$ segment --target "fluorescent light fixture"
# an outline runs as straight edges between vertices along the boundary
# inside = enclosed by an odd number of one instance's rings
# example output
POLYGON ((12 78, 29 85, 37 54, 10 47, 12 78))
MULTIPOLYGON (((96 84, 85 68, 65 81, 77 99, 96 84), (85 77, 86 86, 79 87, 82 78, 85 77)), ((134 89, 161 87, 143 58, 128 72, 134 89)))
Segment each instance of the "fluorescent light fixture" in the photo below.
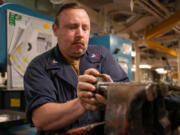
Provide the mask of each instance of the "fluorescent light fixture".
POLYGON ((152 66, 151 65, 143 64, 144 65, 139 65, 139 68, 146 69, 151 69, 152 66))
POLYGON ((160 74, 166 74, 167 72, 168 71, 163 69, 165 68, 158 68, 154 70, 156 71, 156 72, 160 74))
POLYGON ((135 51, 131 51, 131 56, 134 57, 136 56, 136 52, 135 51))
MULTIPOLYGON (((140 67, 138 68, 145 69, 151 69, 153 67, 151 65, 143 64, 138 66, 140 67)), ((134 65, 132 65, 131 71, 134 72, 136 71, 136 66, 134 65)))

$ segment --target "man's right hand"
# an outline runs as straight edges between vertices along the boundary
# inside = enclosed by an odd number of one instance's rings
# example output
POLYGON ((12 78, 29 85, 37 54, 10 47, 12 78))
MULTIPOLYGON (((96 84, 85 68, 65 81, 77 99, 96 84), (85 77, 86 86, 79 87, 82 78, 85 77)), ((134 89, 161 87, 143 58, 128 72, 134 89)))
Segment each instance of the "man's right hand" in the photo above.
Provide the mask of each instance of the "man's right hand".
MULTIPOLYGON (((102 95, 96 94, 94 92, 96 88, 95 87, 93 84, 94 83, 97 81, 96 76, 98 76, 100 74, 96 69, 90 68, 92 69, 87 69, 84 74, 79 76, 78 80, 77 91, 77 95, 80 102, 85 109, 88 110, 94 111, 99 110, 103 108, 105 108, 106 102, 106 100, 102 95)), ((112 82, 112 81, 111 77, 105 74, 103 74, 104 77, 107 81, 112 82)))

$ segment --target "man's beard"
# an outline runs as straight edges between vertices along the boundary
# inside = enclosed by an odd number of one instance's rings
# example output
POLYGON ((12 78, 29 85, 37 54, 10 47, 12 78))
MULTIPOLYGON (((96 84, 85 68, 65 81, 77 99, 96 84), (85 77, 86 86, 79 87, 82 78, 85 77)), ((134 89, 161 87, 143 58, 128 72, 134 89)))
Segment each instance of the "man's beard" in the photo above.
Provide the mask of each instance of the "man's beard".
POLYGON ((82 44, 81 49, 80 47, 81 51, 82 52, 77 51, 79 52, 74 52, 70 57, 72 58, 70 59, 76 60, 80 59, 81 56, 85 54, 83 53, 85 53, 87 49, 85 43, 86 42, 82 39, 77 39, 71 44, 75 46, 77 45, 75 44, 82 44))

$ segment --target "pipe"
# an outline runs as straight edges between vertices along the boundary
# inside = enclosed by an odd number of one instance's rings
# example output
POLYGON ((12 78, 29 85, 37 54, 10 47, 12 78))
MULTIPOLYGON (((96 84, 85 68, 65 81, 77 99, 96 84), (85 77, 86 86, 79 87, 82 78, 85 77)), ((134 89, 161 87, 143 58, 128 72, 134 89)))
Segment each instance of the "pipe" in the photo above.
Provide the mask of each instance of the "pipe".
POLYGON ((147 11, 157 18, 162 20, 162 19, 158 14, 153 11, 144 3, 140 0, 136 2, 138 3, 136 4, 138 4, 147 11))
POLYGON ((149 29, 146 33, 146 39, 148 40, 154 37, 167 31, 170 30, 170 29, 178 24, 180 20, 180 11, 175 12, 172 16, 171 16, 162 22, 155 26, 150 30, 149 29))
POLYGON ((149 47, 159 51, 162 52, 169 54, 173 56, 176 56, 177 58, 178 54, 177 51, 174 50, 163 46, 151 40, 146 40, 146 42, 149 47))
POLYGON ((167 53, 174 56, 177 56, 177 52, 176 51, 163 46, 151 40, 153 37, 158 36, 158 35, 163 33, 171 29, 173 29, 178 33, 180 33, 180 31, 176 25, 178 24, 180 16, 179 15, 180 12, 176 12, 175 14, 171 16, 170 15, 169 11, 161 4, 156 0, 152 0, 153 3, 158 7, 165 13, 168 14, 164 17, 162 16, 164 16, 162 12, 156 10, 156 13, 153 6, 145 0, 143 1, 140 0, 136 2, 150 13, 160 20, 169 16, 169 18, 157 25, 150 30, 146 32, 145 36, 145 40, 148 46, 151 48, 167 53), (177 27, 174 27, 175 26, 177 27))
MULTIPOLYGON (((160 3, 159 0, 152 0, 153 3, 163 11, 167 14, 166 15, 165 18, 170 16, 170 13, 167 8, 160 3)), ((176 7, 176 11, 180 10, 180 1, 178 0, 176 0, 176 5, 175 3, 176 7)), ((178 33, 180 33, 180 28, 177 24, 174 28, 171 28, 174 30, 178 33)))
POLYGON ((180 31, 175 28, 172 29, 174 30, 178 33, 180 34, 180 31))
POLYGON ((166 43, 177 41, 179 38, 180 40, 180 35, 178 34, 174 35, 170 35, 157 38, 159 39, 154 39, 155 42, 161 42, 159 43, 163 42, 167 42, 166 43))
POLYGON ((180 10, 180 0, 176 0, 175 3, 175 7, 176 11, 180 10))
MULTIPOLYGON (((153 11, 157 14, 158 14, 162 19, 163 17, 164 16, 162 12, 155 7, 146 0, 143 0, 144 3, 150 7, 152 11, 153 11)), ((156 1, 157 1, 158 0, 156 0, 156 1)))
POLYGON ((158 0, 151 0, 155 5, 161 9, 163 10, 161 11, 164 11, 166 15, 168 15, 169 17, 170 13, 167 8, 162 5, 158 0))
POLYGON ((148 46, 155 49, 169 54, 174 56, 178 56, 177 52, 176 51, 160 45, 160 44, 157 43, 151 40, 153 38, 165 32, 166 32, 179 23, 180 19, 180 11, 175 12, 172 16, 171 16, 151 29, 146 32, 145 37, 146 42, 148 46))

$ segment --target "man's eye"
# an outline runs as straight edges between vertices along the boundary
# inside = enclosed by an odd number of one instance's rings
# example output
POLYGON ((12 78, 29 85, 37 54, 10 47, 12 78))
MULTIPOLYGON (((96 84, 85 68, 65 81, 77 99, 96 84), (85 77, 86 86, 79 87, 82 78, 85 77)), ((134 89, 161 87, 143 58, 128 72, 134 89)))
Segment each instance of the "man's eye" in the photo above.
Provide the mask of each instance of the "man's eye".
POLYGON ((84 28, 83 26, 83 30, 86 31, 89 29, 89 28, 85 26, 84 28))
POLYGON ((74 25, 68 27, 71 29, 75 29, 77 27, 74 25))

